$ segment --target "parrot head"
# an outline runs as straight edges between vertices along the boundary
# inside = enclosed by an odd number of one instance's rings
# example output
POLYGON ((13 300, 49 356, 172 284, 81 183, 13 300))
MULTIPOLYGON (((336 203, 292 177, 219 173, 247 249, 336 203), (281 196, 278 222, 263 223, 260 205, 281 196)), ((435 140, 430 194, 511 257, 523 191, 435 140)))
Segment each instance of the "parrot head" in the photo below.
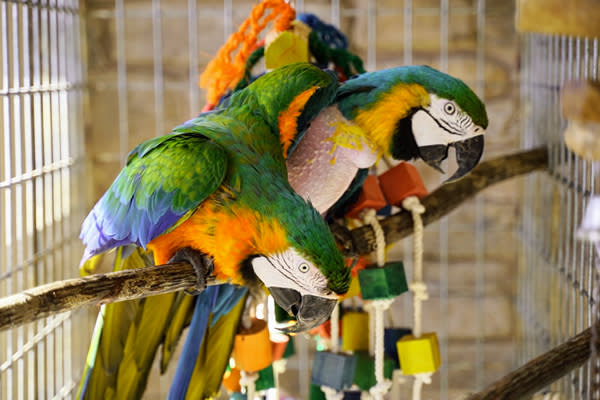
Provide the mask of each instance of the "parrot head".
POLYGON ((268 288, 277 304, 296 318, 297 324, 282 329, 286 332, 299 332, 309 330, 323 323, 330 315, 337 303, 338 298, 335 292, 329 288, 327 277, 311 262, 305 257, 299 254, 295 249, 291 248, 285 252, 269 256, 260 256, 253 259, 252 263, 255 273, 268 288))
POLYGON ((447 180, 457 180, 475 167, 482 156, 484 144, 484 135, 488 122, 485 106, 473 91, 462 81, 427 66, 405 66, 363 74, 342 84, 338 92, 338 106, 343 115, 368 131, 371 137, 377 145, 397 159, 406 160, 421 158, 429 165, 442 172, 440 163, 447 158, 449 148, 454 146, 459 169, 447 180))
MULTIPOLYGON (((286 244, 275 251, 265 254, 257 254, 249 260, 254 274, 269 290, 275 301, 281 307, 296 318, 296 324, 282 329, 286 332, 299 332, 312 329, 327 320, 337 303, 339 296, 348 291, 351 279, 350 272, 329 228, 318 212, 311 207, 295 207, 279 219, 286 244), (297 216, 302 216, 302 224, 297 223, 297 216)), ((298 201, 305 202, 298 196, 298 201)))

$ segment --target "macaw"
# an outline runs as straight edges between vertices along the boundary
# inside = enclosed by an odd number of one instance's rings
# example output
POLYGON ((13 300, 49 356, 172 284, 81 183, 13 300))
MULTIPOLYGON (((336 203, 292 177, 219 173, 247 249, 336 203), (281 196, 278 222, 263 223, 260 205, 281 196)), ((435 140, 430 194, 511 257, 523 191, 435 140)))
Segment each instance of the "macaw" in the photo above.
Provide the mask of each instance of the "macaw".
POLYGON ((359 188, 366 175, 361 173, 374 164, 383 155, 406 161, 419 158, 442 173, 441 162, 447 158, 449 147, 454 147, 458 169, 447 181, 459 179, 477 165, 483 153, 484 135, 488 122, 484 104, 470 88, 460 80, 426 66, 404 66, 362 74, 341 84, 333 103, 318 114, 305 132, 299 131, 294 138, 282 138, 282 144, 287 156, 288 178, 293 188, 303 197, 310 200, 317 210, 324 214, 342 197, 352 197, 346 190, 359 188))
MULTIPOLYGON (((488 123, 484 105, 468 86, 459 80, 428 67, 401 67, 364 74, 338 85, 334 78, 313 91, 308 101, 295 99, 297 104, 279 107, 277 124, 272 124, 272 132, 279 137, 282 154, 286 159, 289 182, 299 195, 310 201, 321 215, 328 211, 350 186, 360 187, 362 171, 371 166, 383 154, 402 160, 421 158, 436 169, 447 156, 449 147, 455 147, 458 169, 450 179, 458 179, 476 165, 483 151, 483 135, 488 123)), ((209 287, 195 299, 180 292, 176 300, 165 302, 159 297, 145 299, 145 310, 162 310, 165 328, 155 323, 152 346, 147 347, 151 362, 161 340, 163 344, 161 369, 165 367, 184 326, 191 324, 177 369, 169 398, 207 398, 217 391, 228 360, 231 344, 221 338, 233 338, 246 292, 242 289, 216 293, 222 287, 209 287), (162 305, 149 307, 147 303, 160 301, 162 305)), ((266 103, 277 104, 275 94, 282 83, 281 78, 309 72, 319 75, 318 71, 303 64, 295 64, 265 75, 256 82, 268 79, 272 86, 251 84, 247 90, 263 90, 260 97, 266 103)), ((147 375, 148 359, 137 363, 139 376, 147 375)), ((237 97, 231 96, 221 107, 227 110, 235 106, 237 97)), ((117 356, 107 370, 117 371, 117 356)), ((109 353, 114 346, 109 343, 104 353, 109 353)), ((282 301, 285 310, 293 310, 282 301)))
MULTIPOLYGON (((286 66, 257 80, 231 97, 228 107, 199 116, 174 129, 171 134, 152 139, 137 146, 129 155, 127 164, 84 221, 80 237, 86 246, 82 262, 113 248, 119 248, 118 257, 128 260, 130 264, 120 261, 121 268, 149 264, 147 249, 156 265, 174 261, 188 261, 198 274, 197 292, 205 290, 205 277, 210 274, 222 281, 253 288, 265 286, 280 306, 295 316, 297 323, 288 328, 288 333, 311 329, 326 320, 337 303, 338 296, 346 292, 350 282, 350 273, 328 227, 317 211, 290 187, 279 138, 295 134, 296 127, 334 98, 337 85, 335 76, 309 64, 286 66)), ((237 291, 220 297, 218 291, 231 291, 226 286, 205 292, 196 300, 182 293, 158 296, 140 301, 128 318, 117 314, 136 303, 106 306, 99 329, 95 331, 88 366, 83 376, 79 398, 133 398, 141 396, 150 365, 159 344, 172 336, 169 325, 183 326, 187 317, 179 309, 190 309, 194 300, 198 309, 208 312, 190 320, 201 319, 206 326, 216 310, 232 296, 236 299, 222 308, 232 310, 244 296, 237 291)), ((215 368, 222 376, 226 364, 215 368)), ((199 397, 210 397, 212 393, 202 392, 199 397)))

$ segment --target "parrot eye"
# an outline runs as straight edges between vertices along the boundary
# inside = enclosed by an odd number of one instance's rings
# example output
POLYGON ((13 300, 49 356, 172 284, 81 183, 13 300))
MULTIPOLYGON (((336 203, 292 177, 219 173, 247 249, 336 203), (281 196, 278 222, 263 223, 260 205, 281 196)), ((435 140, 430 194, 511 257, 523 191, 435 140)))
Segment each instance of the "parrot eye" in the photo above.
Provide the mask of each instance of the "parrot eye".
POLYGON ((298 266, 300 272, 304 273, 308 272, 310 268, 308 264, 304 263, 303 263, 298 266))
POLYGON ((444 111, 449 115, 453 115, 456 110, 456 109, 453 103, 449 102, 444 105, 444 111))

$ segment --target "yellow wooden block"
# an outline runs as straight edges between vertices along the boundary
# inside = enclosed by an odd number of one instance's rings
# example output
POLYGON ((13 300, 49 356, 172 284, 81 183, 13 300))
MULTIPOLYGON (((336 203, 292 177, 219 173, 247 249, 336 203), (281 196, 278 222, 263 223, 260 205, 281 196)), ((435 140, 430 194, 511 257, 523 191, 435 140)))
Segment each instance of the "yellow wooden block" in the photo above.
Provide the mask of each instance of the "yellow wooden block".
POLYGON ((368 313, 364 312, 344 312, 342 319, 342 349, 349 351, 368 350, 369 346, 369 320, 368 313))
POLYGON ((404 375, 411 375, 419 373, 432 372, 436 371, 441 366, 441 361, 438 341, 435 333, 424 333, 418 339, 411 335, 406 335, 397 342, 397 347, 401 370, 404 375))
POLYGON ((352 276, 351 281, 351 283, 348 292, 342 296, 342 300, 345 300, 351 298, 355 296, 359 296, 361 292, 360 293, 360 289, 359 280, 357 276, 352 276))
POLYGON ((308 35, 310 32, 310 28, 299 21, 293 21, 290 29, 283 32, 270 32, 266 39, 265 52, 265 67, 270 70, 292 63, 299 62, 310 62, 310 57, 308 39, 308 35))

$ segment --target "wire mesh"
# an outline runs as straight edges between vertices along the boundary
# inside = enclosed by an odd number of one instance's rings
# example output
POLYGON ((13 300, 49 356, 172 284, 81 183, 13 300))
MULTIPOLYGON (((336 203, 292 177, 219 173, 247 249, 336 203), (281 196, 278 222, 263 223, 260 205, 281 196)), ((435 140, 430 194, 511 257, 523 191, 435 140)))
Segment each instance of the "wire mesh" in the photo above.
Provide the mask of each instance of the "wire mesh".
MULTIPOLYGON (((114 2, 87 0, 84 20, 79 19, 78 1, 4 1, 0 3, 2 94, 0 166, 0 288, 2 296, 40 283, 72 276, 81 251, 75 240, 83 214, 81 197, 83 142, 83 83, 89 74, 90 113, 86 117, 88 159, 93 168, 92 182, 95 198, 104 192, 120 168, 129 150, 141 141, 167 132, 170 128, 199 113, 203 102, 197 83, 198 73, 236 26, 247 16, 254 2, 225 0, 221 4, 202 0, 114 2), (88 66, 81 63, 85 40, 88 45, 88 66)), ((499 352, 511 354, 507 329, 488 328, 490 305, 503 296, 500 305, 507 303, 505 294, 492 289, 487 274, 510 270, 512 241, 499 256, 493 245, 500 236, 512 233, 511 224, 502 225, 489 211, 503 209, 480 198, 427 230, 426 265, 432 298, 428 305, 426 328, 438 332, 444 364, 426 393, 428 397, 445 399, 480 388, 509 369, 497 356, 499 352), (461 319, 465 307, 475 310, 468 321, 461 319), (455 278, 464 272, 467 283, 455 278)), ((506 85, 487 76, 486 71, 503 63, 490 63, 485 50, 489 42, 488 21, 504 24, 513 14, 512 8, 480 0, 415 2, 414 1, 295 1, 296 10, 310 12, 343 28, 370 70, 405 64, 428 64, 462 78, 491 104, 500 97, 493 84, 506 85)), ((76 325, 85 333, 71 334, 75 323, 67 313, 0 334, 0 398, 68 398, 82 369, 83 357, 89 338, 87 324, 76 325)), ((290 392, 301 398, 308 398, 311 343, 305 337, 296 338, 298 357, 288 365, 286 380, 290 392)), ((164 377, 151 376, 148 397, 164 397, 174 368, 164 377)), ((411 300, 402 299, 396 303, 394 322, 411 324, 411 300)), ((395 251, 410 271, 411 245, 409 240, 395 251)), ((511 313, 503 313, 504 320, 491 326, 511 326, 511 313)), ((431 188, 442 180, 424 171, 431 188)), ((491 153, 508 150, 491 142, 491 153)))
MULTIPOLYGON (((591 163, 582 160, 565 146, 563 134, 567 124, 560 110, 560 91, 566 81, 577 79, 598 79, 598 38, 584 38, 556 35, 526 34, 523 38, 521 53, 523 61, 521 91, 524 134, 522 144, 525 148, 547 144, 549 155, 549 172, 528 177, 525 183, 521 229, 522 247, 521 251, 518 296, 518 307, 521 318, 521 338, 518 358, 521 363, 563 342, 592 324, 593 293, 597 288, 594 278, 594 268, 597 257, 591 245, 576 238, 575 234, 591 194, 598 193, 598 176, 591 163)), ((550 389, 565 394, 568 398, 579 399, 590 398, 591 370, 589 363, 551 385, 550 389)))
MULTIPOLYGON (((82 215, 83 117, 83 72, 79 5, 77 1, 0 1, 0 68, 2 79, 0 86, 2 139, 0 146, 0 297, 41 284, 73 276, 80 251, 76 239, 82 215)), ((0 333, 0 399, 40 399, 69 397, 78 380, 76 371, 81 369, 81 354, 84 344, 73 338, 73 314, 64 313, 0 333)))

